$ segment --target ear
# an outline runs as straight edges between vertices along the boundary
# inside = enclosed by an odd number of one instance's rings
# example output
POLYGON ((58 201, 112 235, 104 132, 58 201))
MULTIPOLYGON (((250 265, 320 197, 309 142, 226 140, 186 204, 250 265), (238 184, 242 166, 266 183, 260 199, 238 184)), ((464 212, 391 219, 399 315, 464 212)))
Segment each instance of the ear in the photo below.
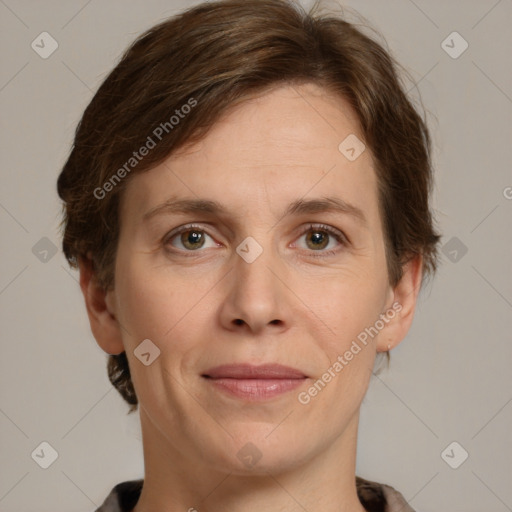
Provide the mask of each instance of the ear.
POLYGON ((379 335, 377 343, 377 352, 384 352, 390 350, 399 344, 405 337, 411 326, 414 315, 418 294, 421 286, 422 268, 422 255, 417 255, 405 265, 402 277, 390 294, 393 298, 389 306, 387 316, 389 320, 379 335))
POLYGON ((112 305, 112 291, 106 292, 97 282, 92 263, 90 258, 85 259, 80 258, 79 264, 80 276, 80 285, 84 298, 92 332, 99 346, 108 354, 121 354, 124 350, 124 346, 122 341, 120 325, 115 316, 112 305))

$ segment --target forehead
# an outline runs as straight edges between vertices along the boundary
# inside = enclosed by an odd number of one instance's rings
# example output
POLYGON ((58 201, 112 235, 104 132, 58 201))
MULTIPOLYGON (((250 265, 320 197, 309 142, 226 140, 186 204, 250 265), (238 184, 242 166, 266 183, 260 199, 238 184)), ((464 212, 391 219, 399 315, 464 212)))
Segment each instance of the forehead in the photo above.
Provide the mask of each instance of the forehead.
POLYGON ((231 110, 214 125, 202 141, 174 153, 162 164, 147 172, 134 175, 128 184, 123 202, 130 205, 121 215, 142 217, 147 211, 171 197, 184 197, 213 200, 228 205, 237 215, 252 215, 257 207, 262 217, 265 210, 276 215, 282 208, 300 198, 334 196, 356 205, 365 212, 371 224, 378 219, 376 178, 370 151, 368 147, 355 159, 347 158, 345 139, 359 152, 363 146, 354 146, 354 142, 363 140, 357 117, 346 101, 314 84, 278 87, 254 97, 231 110))

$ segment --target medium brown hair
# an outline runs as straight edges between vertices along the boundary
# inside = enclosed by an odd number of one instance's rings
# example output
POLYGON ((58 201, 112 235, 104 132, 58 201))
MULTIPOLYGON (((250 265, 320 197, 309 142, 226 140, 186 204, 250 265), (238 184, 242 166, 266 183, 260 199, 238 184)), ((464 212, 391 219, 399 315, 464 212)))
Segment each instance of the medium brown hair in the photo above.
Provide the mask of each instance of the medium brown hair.
MULTIPOLYGON (((151 169, 176 150, 201 139, 223 114, 245 100, 279 85, 314 83, 348 101, 358 116, 364 143, 372 152, 378 184, 379 205, 385 241, 389 283, 394 286, 401 278, 404 264, 417 255, 422 255, 423 280, 436 271, 438 234, 434 230, 429 201, 433 178, 430 156, 430 138, 425 122, 408 98, 396 63, 385 48, 339 15, 317 13, 318 1, 308 13, 294 0, 222 0, 199 4, 155 26, 140 36, 126 51, 120 61, 103 82, 86 109, 76 131, 73 147, 58 179, 57 188, 63 203, 63 251, 71 266, 77 269, 79 261, 91 262, 98 283, 106 290, 115 286, 114 268, 120 224, 119 213, 120 197, 131 175, 151 169)), ((138 403, 131 379, 127 357, 124 353, 108 356, 109 379, 134 411, 138 403)))

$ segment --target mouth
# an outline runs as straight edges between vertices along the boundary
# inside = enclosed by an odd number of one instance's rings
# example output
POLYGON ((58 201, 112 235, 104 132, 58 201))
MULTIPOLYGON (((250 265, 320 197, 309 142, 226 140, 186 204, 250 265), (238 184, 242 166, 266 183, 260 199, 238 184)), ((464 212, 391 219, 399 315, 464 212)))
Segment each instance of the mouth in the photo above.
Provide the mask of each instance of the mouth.
POLYGON ((293 390, 303 384, 308 378, 304 373, 297 369, 277 364, 269 364, 258 366, 247 364, 239 364, 237 365, 223 365, 210 369, 202 375, 214 388, 231 396, 253 401, 266 400, 293 390))

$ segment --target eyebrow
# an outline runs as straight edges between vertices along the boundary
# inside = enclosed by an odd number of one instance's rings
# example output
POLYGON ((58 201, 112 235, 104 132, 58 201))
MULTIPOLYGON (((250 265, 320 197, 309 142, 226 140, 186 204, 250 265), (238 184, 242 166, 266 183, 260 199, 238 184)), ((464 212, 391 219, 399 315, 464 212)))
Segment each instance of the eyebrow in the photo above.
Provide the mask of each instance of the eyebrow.
MULTIPOLYGON (((286 216, 293 215, 310 214, 327 212, 339 213, 351 216, 361 224, 368 228, 368 221, 363 211, 356 206, 338 197, 320 197, 322 198, 304 199, 299 199, 289 204, 281 218, 286 216)), ((147 222, 152 218, 161 214, 169 214, 176 213, 180 214, 195 213, 201 213, 219 216, 229 214, 229 210, 219 202, 213 200, 199 199, 177 199, 171 198, 152 208, 143 215, 143 222, 147 222)))

